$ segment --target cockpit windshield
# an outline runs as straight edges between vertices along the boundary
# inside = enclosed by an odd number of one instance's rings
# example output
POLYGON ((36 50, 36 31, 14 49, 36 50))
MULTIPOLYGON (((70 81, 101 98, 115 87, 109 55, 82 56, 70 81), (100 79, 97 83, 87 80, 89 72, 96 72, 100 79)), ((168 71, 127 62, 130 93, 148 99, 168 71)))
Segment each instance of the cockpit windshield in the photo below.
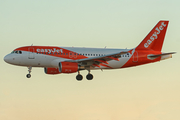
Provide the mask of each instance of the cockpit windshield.
POLYGON ((18 54, 22 54, 22 51, 12 51, 11 54, 15 54, 13 53, 18 54))

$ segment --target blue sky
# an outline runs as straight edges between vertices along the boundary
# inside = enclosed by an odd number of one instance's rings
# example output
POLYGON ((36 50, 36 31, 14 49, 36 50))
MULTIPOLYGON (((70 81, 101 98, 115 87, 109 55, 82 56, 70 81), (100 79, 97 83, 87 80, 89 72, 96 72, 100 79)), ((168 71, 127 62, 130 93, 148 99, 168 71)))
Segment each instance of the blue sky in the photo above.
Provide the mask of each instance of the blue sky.
MULTIPOLYGON (((180 107, 180 102, 179 90, 180 92, 179 72, 180 62, 179 64, 180 38, 180 23, 179 9, 180 2, 177 0, 168 1, 158 0, 148 0, 144 1, 140 0, 135 1, 131 0, 69 0, 65 1, 29 0, 7 0, 9 1, 2 0, 0 3, 0 40, 2 44, 0 48, 1 54, 1 58, 0 63, 1 67, 0 72, 0 119, 5 120, 37 120, 41 119, 48 120, 57 120, 61 119, 68 120, 134 120, 159 120, 180 119, 179 115, 180 107), (4 56, 9 53, 15 48, 32 44, 37 45, 46 45, 84 47, 116 48, 135 48, 155 25, 160 20, 170 20, 162 51, 165 52, 177 52, 172 59, 146 65, 130 68, 116 70, 92 71, 94 78, 91 82, 85 79, 81 82, 77 82, 75 79, 76 74, 62 74, 54 76, 44 74, 43 68, 33 68, 32 78, 28 79, 25 77, 28 72, 26 67, 11 66, 3 61, 4 56)), ((82 75, 86 75, 88 71, 83 71, 82 75)))

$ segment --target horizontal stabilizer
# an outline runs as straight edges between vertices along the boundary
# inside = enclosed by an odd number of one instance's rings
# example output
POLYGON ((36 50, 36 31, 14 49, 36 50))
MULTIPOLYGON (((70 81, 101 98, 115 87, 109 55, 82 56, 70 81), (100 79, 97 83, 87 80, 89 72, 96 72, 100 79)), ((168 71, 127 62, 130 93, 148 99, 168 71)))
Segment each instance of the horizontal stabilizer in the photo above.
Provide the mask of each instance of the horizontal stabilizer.
POLYGON ((157 57, 161 57, 161 61, 162 60, 169 58, 172 58, 172 54, 175 54, 177 52, 172 52, 170 53, 164 53, 156 55, 148 55, 148 58, 153 60, 154 59, 159 58, 157 57))

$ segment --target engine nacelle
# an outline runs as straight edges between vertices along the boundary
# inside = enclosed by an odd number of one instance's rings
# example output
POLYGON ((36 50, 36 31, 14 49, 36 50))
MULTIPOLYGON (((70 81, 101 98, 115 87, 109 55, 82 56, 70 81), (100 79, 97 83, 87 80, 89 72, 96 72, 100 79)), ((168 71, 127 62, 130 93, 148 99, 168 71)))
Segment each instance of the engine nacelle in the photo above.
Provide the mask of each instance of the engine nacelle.
POLYGON ((72 73, 77 72, 79 68, 78 63, 70 62, 60 62, 59 65, 59 72, 62 73, 72 73))
POLYGON ((47 74, 60 74, 59 69, 57 68, 44 68, 44 72, 47 74))

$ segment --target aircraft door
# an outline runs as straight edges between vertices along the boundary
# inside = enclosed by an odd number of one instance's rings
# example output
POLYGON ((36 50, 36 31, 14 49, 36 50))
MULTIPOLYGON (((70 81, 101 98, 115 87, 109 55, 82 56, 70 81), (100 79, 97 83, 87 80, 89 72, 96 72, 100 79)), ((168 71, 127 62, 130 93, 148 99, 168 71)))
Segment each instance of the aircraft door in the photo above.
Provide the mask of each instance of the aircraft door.
POLYGON ((33 47, 29 47, 28 50, 29 51, 28 58, 30 59, 34 59, 35 57, 34 48, 33 47))
POLYGON ((71 52, 69 52, 69 58, 73 58, 73 53, 71 52))
POLYGON ((138 62, 138 52, 136 50, 133 55, 133 62, 138 62))

